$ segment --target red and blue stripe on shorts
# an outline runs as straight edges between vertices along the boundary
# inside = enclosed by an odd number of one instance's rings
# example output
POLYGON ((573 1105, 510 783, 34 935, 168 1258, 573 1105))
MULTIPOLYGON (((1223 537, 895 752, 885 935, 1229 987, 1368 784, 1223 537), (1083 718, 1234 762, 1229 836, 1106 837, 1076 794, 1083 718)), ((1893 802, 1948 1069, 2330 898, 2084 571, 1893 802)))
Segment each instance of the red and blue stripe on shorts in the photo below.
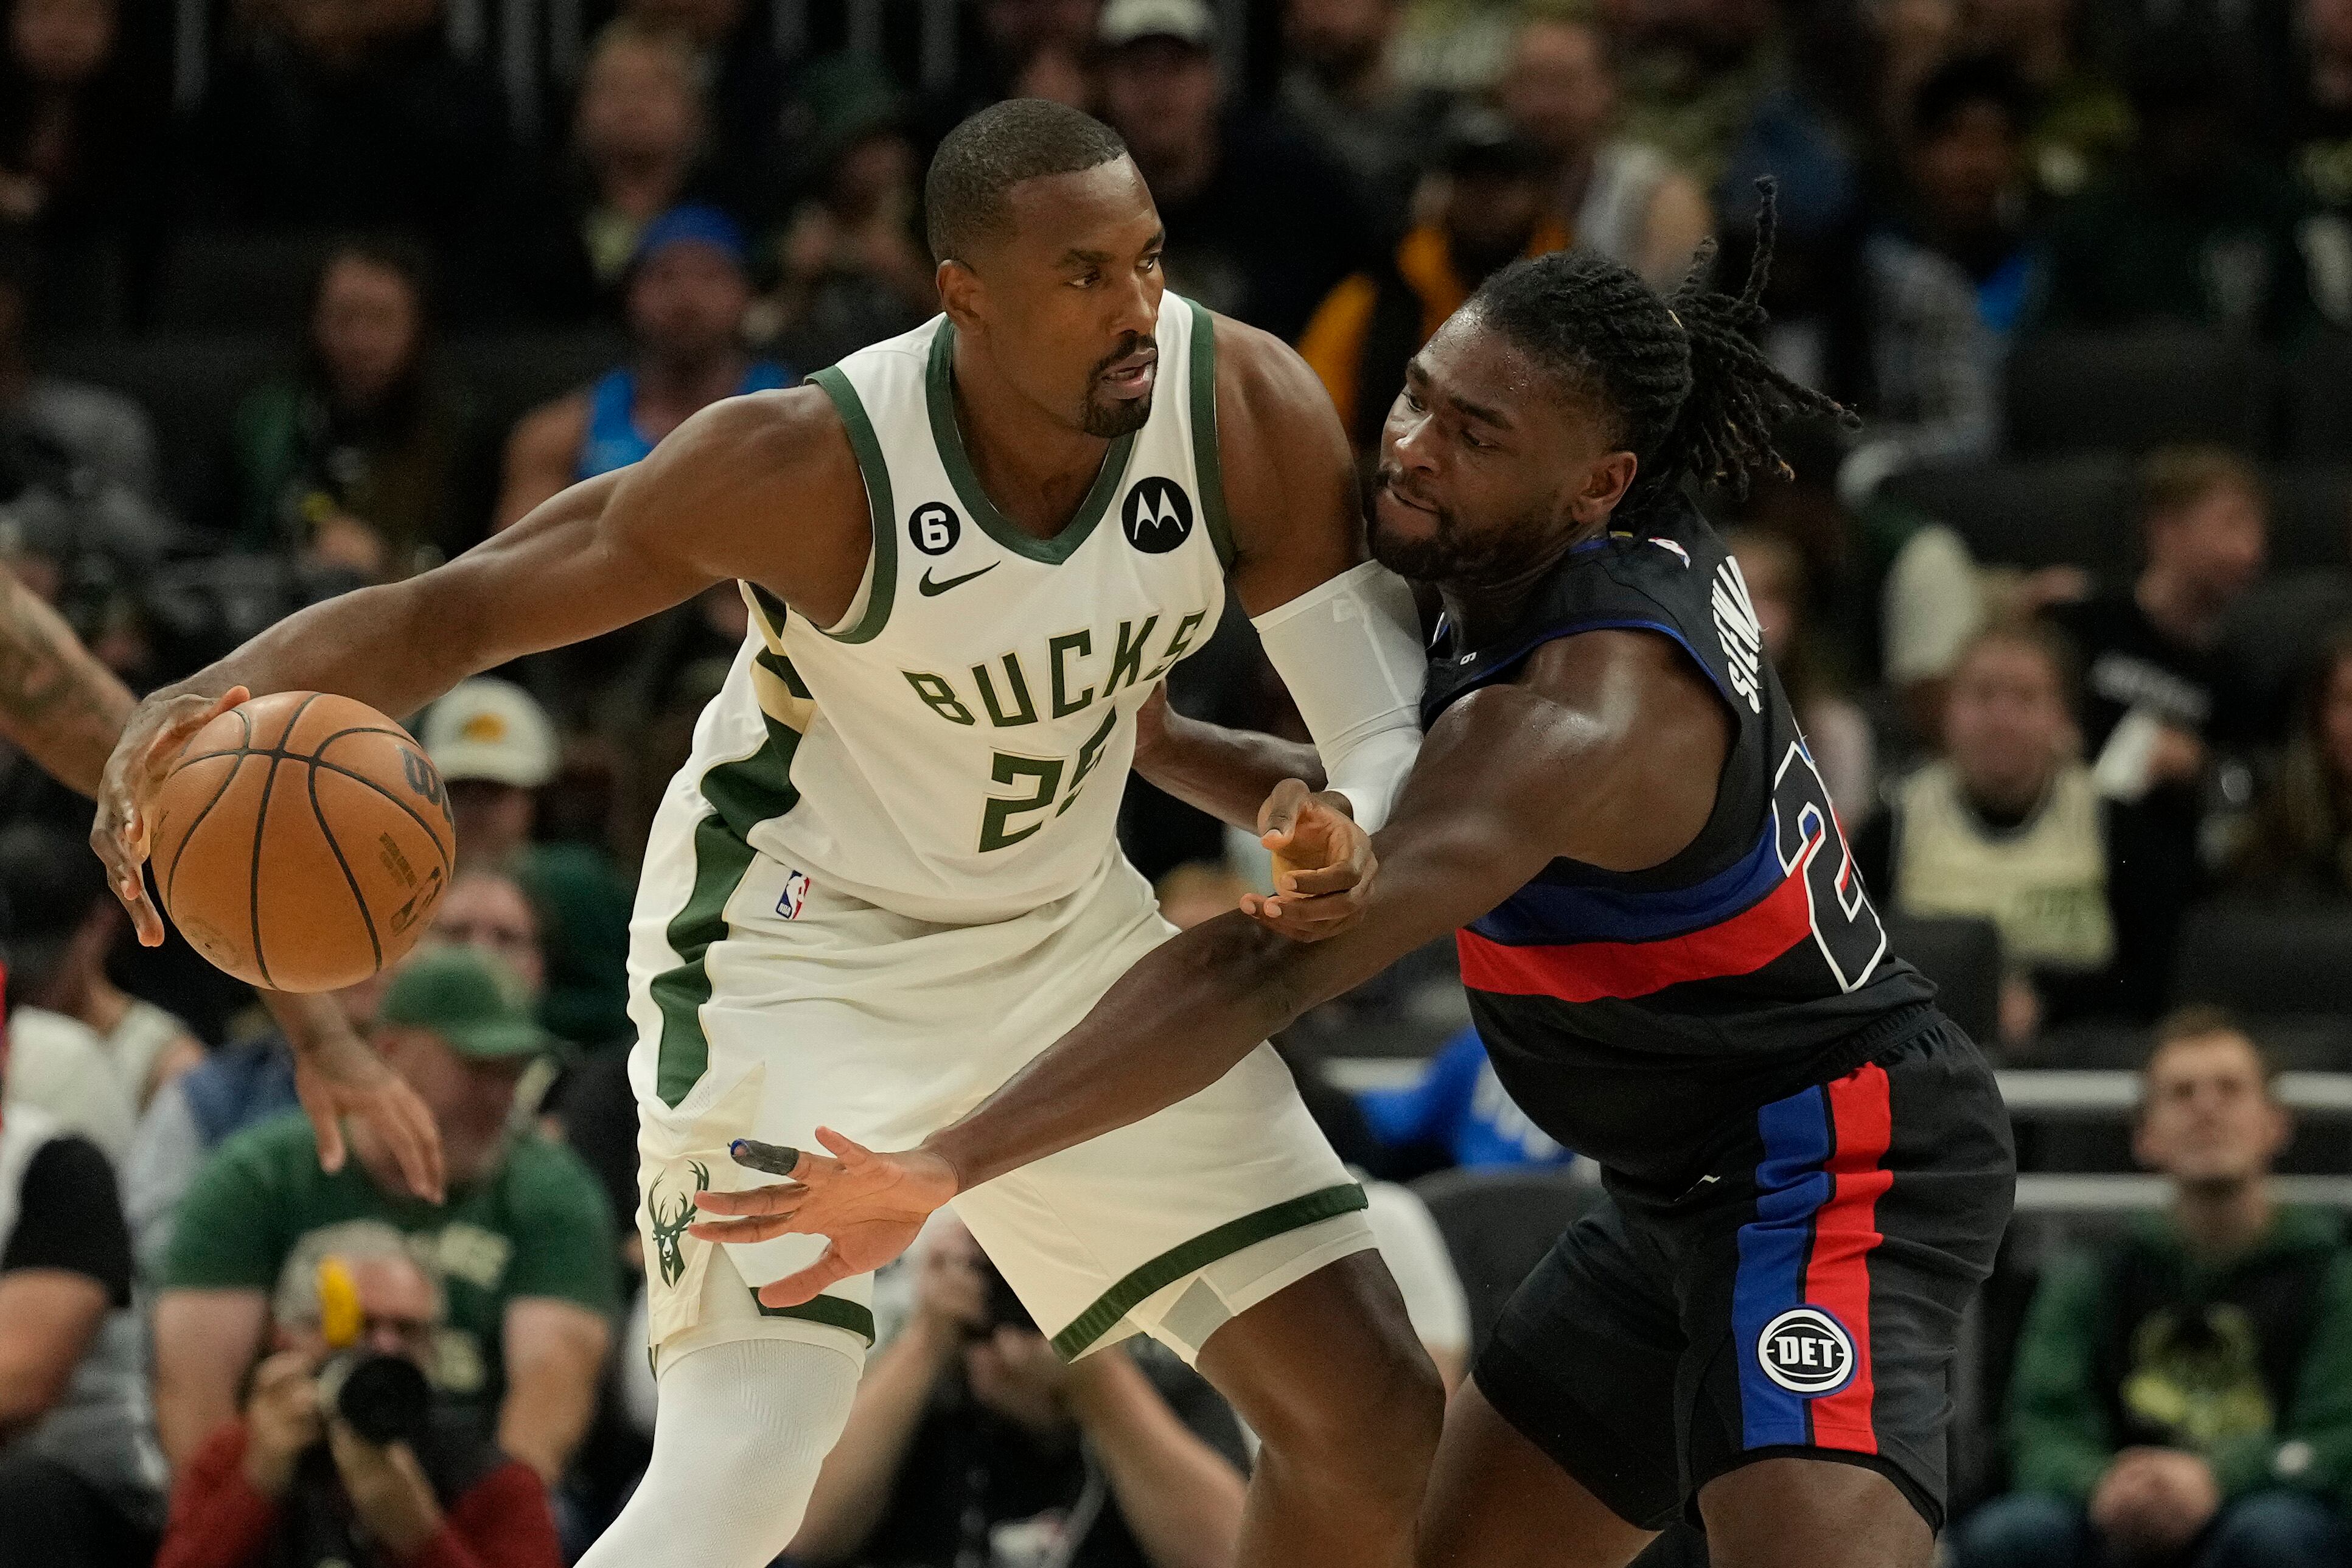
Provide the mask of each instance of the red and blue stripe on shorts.
POLYGON ((1893 1135, 1888 1079, 1883 1068, 1869 1063, 1842 1077, 1766 1105, 1758 1113, 1763 1153, 1755 1173, 1754 1218, 1738 1230, 1732 1325, 1739 1374, 1744 1448, 1801 1445, 1875 1455, 1869 1261, 1882 1238, 1875 1227, 1875 1207, 1894 1179, 1883 1165, 1893 1135), (1835 1347, 1840 1334, 1847 1344, 1841 1366, 1835 1347))

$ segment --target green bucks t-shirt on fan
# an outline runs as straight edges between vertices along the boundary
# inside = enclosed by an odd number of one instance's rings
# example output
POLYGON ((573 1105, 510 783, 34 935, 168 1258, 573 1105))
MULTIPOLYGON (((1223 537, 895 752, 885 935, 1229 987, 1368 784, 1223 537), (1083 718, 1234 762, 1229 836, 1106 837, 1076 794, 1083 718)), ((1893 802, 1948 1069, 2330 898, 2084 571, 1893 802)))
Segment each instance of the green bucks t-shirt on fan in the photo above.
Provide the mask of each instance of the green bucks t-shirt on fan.
POLYGON ((583 1163, 568 1149, 534 1135, 518 1135, 494 1172, 470 1188, 452 1188, 443 1207, 381 1188, 354 1156, 334 1176, 320 1170, 315 1135, 304 1116, 291 1113, 233 1138, 205 1167, 184 1197, 163 1278, 164 1289, 275 1289, 288 1256, 313 1231, 356 1219, 380 1219, 406 1233, 420 1262, 444 1284, 447 1321, 436 1350, 436 1383, 449 1396, 490 1409, 503 1394, 500 1329, 506 1303, 518 1298, 555 1297, 613 1316, 620 1309, 613 1225, 603 1195, 583 1163))

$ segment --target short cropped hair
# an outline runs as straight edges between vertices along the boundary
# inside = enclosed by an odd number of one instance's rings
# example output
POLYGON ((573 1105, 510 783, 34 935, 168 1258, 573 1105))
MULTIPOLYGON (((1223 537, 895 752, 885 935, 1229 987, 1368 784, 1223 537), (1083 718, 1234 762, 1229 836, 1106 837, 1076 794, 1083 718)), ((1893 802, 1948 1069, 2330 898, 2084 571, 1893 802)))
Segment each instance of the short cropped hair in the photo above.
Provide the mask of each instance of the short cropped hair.
POLYGON ((1008 200, 1013 187, 1031 179, 1089 170, 1128 155, 1124 142, 1111 128, 1082 111, 1047 99, 1024 99, 999 102, 962 120, 941 142, 928 171, 924 194, 927 239, 936 260, 969 260, 977 249, 1002 237, 1009 231, 1008 200))
POLYGON ((2204 1003, 2181 1007, 2164 1016, 2155 1026, 2151 1051, 2141 1071, 2144 1083, 2158 1056, 2170 1047, 2187 1041, 2226 1036, 2243 1041, 2252 1055, 2266 1093, 2270 1092, 2279 1071, 2270 1054, 2251 1036, 2234 1016, 2222 1008, 2204 1003))
POLYGON ((2049 671, 2061 702, 2071 714, 2079 714, 2082 685, 2081 662, 2075 648, 2065 633, 2048 622, 2032 618, 2003 618, 1980 628, 1961 644, 1949 667, 1955 673, 1981 649, 1989 647, 2012 647, 2024 650, 2042 659, 2049 671))
POLYGON ((2193 444, 2163 447, 2148 455, 2140 466, 2137 481, 2141 522, 2169 516, 2201 500, 2215 489, 2232 486, 2262 500, 2268 495, 2261 471, 2239 452, 2219 444, 2193 444))

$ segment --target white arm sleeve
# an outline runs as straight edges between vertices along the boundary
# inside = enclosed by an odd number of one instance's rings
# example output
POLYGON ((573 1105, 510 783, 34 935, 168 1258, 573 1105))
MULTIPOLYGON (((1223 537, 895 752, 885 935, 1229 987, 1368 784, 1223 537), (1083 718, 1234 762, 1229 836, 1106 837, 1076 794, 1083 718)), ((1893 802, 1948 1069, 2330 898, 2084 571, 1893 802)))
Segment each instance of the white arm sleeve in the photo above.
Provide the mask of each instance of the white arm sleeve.
POLYGON ((1253 620, 1268 658, 1299 709, 1325 768, 1328 786, 1348 797, 1355 820, 1369 831, 1380 829, 1417 755, 1420 744, 1419 708, 1426 671, 1413 596, 1403 580, 1375 562, 1367 562, 1253 620))

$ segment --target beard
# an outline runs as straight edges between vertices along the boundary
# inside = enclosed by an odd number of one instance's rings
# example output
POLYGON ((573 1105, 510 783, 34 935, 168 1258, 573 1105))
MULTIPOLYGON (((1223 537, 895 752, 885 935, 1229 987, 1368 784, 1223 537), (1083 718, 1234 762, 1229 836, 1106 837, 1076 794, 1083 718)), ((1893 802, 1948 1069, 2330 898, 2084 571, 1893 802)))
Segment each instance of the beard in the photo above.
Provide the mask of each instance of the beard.
POLYGON ((1098 438, 1115 439, 1139 432, 1149 422, 1154 396, 1150 392, 1141 398, 1118 400, 1099 399, 1090 391, 1081 416, 1080 426, 1085 434, 1098 438))
POLYGON ((1129 333, 1089 374, 1087 393, 1081 412, 1080 427, 1087 435, 1114 440, 1138 432, 1148 423, 1156 393, 1156 381, 1152 392, 1136 399, 1113 399, 1097 396, 1097 387, 1111 366, 1144 349, 1156 349, 1156 340, 1150 335, 1129 333))
MULTIPOLYGON (((1377 494, 1369 513, 1368 544, 1374 559, 1411 580, 1473 586, 1507 582, 1525 574, 1530 562, 1542 555, 1557 528, 1545 517, 1523 517, 1500 527, 1479 530, 1465 529, 1454 511, 1441 506, 1429 512, 1431 529, 1425 537, 1402 536, 1385 524, 1377 494)), ((1384 465, 1375 477, 1375 491, 1393 490, 1398 470, 1384 465)))

